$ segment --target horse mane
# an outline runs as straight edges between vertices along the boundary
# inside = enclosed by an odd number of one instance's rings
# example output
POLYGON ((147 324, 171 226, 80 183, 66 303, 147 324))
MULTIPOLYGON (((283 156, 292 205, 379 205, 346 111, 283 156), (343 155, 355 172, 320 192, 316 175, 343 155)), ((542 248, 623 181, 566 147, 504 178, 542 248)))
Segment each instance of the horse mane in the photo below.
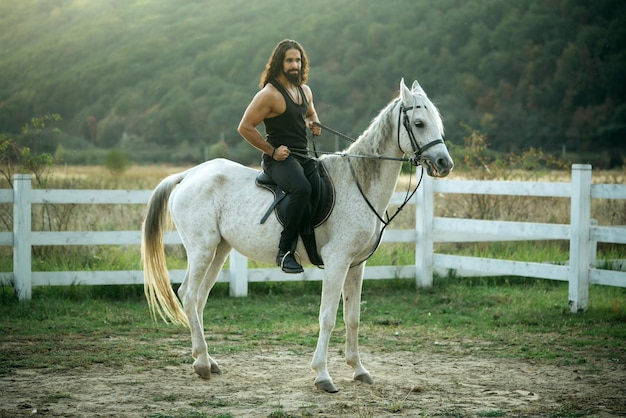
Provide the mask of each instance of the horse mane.
POLYGON ((392 129, 393 125, 393 121, 392 117, 393 111, 400 99, 399 97, 393 100, 385 107, 378 114, 370 123, 369 127, 356 139, 358 140, 348 148, 347 152, 351 153, 367 155, 380 155, 383 150, 384 141, 388 136, 393 135, 392 129), (371 138, 370 140, 365 140, 365 138, 371 138))
MULTIPOLYGON (((384 151, 385 140, 394 133, 392 131, 394 125, 392 116, 394 108, 401 99, 397 97, 385 106, 371 122, 367 129, 361 133, 354 143, 342 152, 347 154, 379 156, 383 155, 384 151)), ((357 176, 367 184, 372 180, 376 179, 378 172, 376 165, 382 161, 374 159, 353 158, 351 162, 357 176)), ((337 155, 327 155, 324 162, 332 164, 336 161, 342 160, 351 157, 341 157, 337 155)))

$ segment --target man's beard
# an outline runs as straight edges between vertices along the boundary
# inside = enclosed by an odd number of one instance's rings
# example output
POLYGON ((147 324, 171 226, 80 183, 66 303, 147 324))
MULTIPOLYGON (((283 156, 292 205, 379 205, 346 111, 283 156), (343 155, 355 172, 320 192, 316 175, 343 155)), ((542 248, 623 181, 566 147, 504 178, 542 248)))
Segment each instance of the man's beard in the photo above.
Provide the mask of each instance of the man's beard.
POLYGON ((283 74, 286 78, 291 84, 299 86, 301 83, 301 73, 300 71, 294 72, 287 72, 283 71, 283 74))

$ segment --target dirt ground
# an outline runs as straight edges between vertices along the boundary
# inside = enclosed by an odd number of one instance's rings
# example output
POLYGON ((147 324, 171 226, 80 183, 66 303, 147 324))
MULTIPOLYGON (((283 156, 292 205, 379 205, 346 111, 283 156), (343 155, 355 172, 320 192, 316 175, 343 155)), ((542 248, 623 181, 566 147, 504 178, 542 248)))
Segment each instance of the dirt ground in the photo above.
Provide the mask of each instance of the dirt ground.
POLYGON ((328 394, 316 390, 313 384, 314 375, 309 368, 310 356, 289 351, 263 351, 228 355, 217 359, 224 373, 209 380, 203 380, 194 375, 190 364, 157 369, 129 365, 120 369, 94 367, 50 373, 45 370, 21 370, 0 379, 0 416, 93 417, 214 417, 219 416, 246 417, 353 417, 424 416, 482 417, 575 416, 613 417, 626 415, 626 367, 616 360, 594 360, 594 364, 563 366, 550 366, 498 358, 487 359, 468 355, 399 352, 379 353, 363 352, 363 359, 375 381, 374 387, 351 381, 351 370, 336 352, 331 355, 329 367, 340 393, 328 394))

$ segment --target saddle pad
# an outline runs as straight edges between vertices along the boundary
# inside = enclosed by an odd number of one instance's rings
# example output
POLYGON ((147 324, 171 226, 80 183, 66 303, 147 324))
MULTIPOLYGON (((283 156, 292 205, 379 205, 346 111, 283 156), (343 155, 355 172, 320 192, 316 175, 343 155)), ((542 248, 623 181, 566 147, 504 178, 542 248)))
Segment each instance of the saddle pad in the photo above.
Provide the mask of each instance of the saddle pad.
MULTIPOLYGON (((331 214, 335 204, 335 190, 331 179, 322 162, 318 163, 318 171, 322 181, 320 185, 321 190, 318 194, 320 201, 320 205, 313 205, 318 207, 318 210, 314 213, 311 221, 314 228, 319 226, 325 222, 331 214)), ((274 196, 274 200, 262 222, 263 223, 269 213, 273 209, 281 225, 283 224, 282 215, 283 209, 281 203, 286 194, 279 187, 265 172, 261 171, 257 176, 255 181, 257 185, 271 191, 274 196)), ((306 223, 305 219, 302 223, 306 223)))

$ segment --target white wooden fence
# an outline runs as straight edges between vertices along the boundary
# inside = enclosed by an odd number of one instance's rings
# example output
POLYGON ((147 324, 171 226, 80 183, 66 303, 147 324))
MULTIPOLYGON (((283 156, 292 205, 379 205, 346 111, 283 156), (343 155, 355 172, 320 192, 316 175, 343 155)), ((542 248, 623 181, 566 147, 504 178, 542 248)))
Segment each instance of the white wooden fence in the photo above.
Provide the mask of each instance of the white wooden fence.
MULTIPOLYGON (((587 309, 589 284, 597 284, 626 287, 626 272, 595 269, 595 251, 597 242, 626 244, 626 228, 622 226, 596 226, 590 216, 591 200, 595 198, 612 199, 626 199, 626 185, 591 184, 591 165, 572 165, 572 182, 521 182, 499 181, 437 180, 424 176, 422 185, 410 203, 416 207, 416 228, 408 230, 387 230, 382 241, 415 243, 415 264, 398 266, 371 266, 365 268, 365 279, 413 278, 419 288, 432 286, 433 274, 455 270, 458 275, 480 276, 497 275, 532 277, 569 282, 569 305, 572 313, 587 309), (474 194, 556 197, 570 198, 571 216, 569 225, 522 222, 513 222, 433 217, 435 195, 445 193, 470 193, 474 194), (570 259, 568 265, 502 260, 433 253, 434 242, 514 241, 568 240, 570 244, 570 259)), ((142 284, 143 276, 142 270, 114 271, 72 271, 54 272, 32 271, 32 246, 93 245, 139 245, 141 231, 84 231, 62 232, 31 231, 32 204, 145 204, 152 192, 148 190, 32 190, 30 175, 15 175, 13 189, 0 190, 0 203, 13 203, 14 226, 12 232, 0 232, 0 245, 13 246, 13 272, 0 273, 0 281, 12 284, 20 300, 30 299, 33 286, 85 284, 142 284)), ((304 280, 322 280, 323 270, 315 268, 305 268, 304 274, 288 275, 275 268, 249 269, 246 258, 234 251, 230 255, 230 268, 222 271, 218 281, 230 283, 230 296, 247 296, 249 282, 304 280)), ((165 233, 165 244, 179 244, 180 240, 176 231, 165 233)), ((182 282, 184 270, 170 270, 172 283, 182 282)), ((399 204, 404 199, 404 193, 395 193, 391 204, 399 204)))

